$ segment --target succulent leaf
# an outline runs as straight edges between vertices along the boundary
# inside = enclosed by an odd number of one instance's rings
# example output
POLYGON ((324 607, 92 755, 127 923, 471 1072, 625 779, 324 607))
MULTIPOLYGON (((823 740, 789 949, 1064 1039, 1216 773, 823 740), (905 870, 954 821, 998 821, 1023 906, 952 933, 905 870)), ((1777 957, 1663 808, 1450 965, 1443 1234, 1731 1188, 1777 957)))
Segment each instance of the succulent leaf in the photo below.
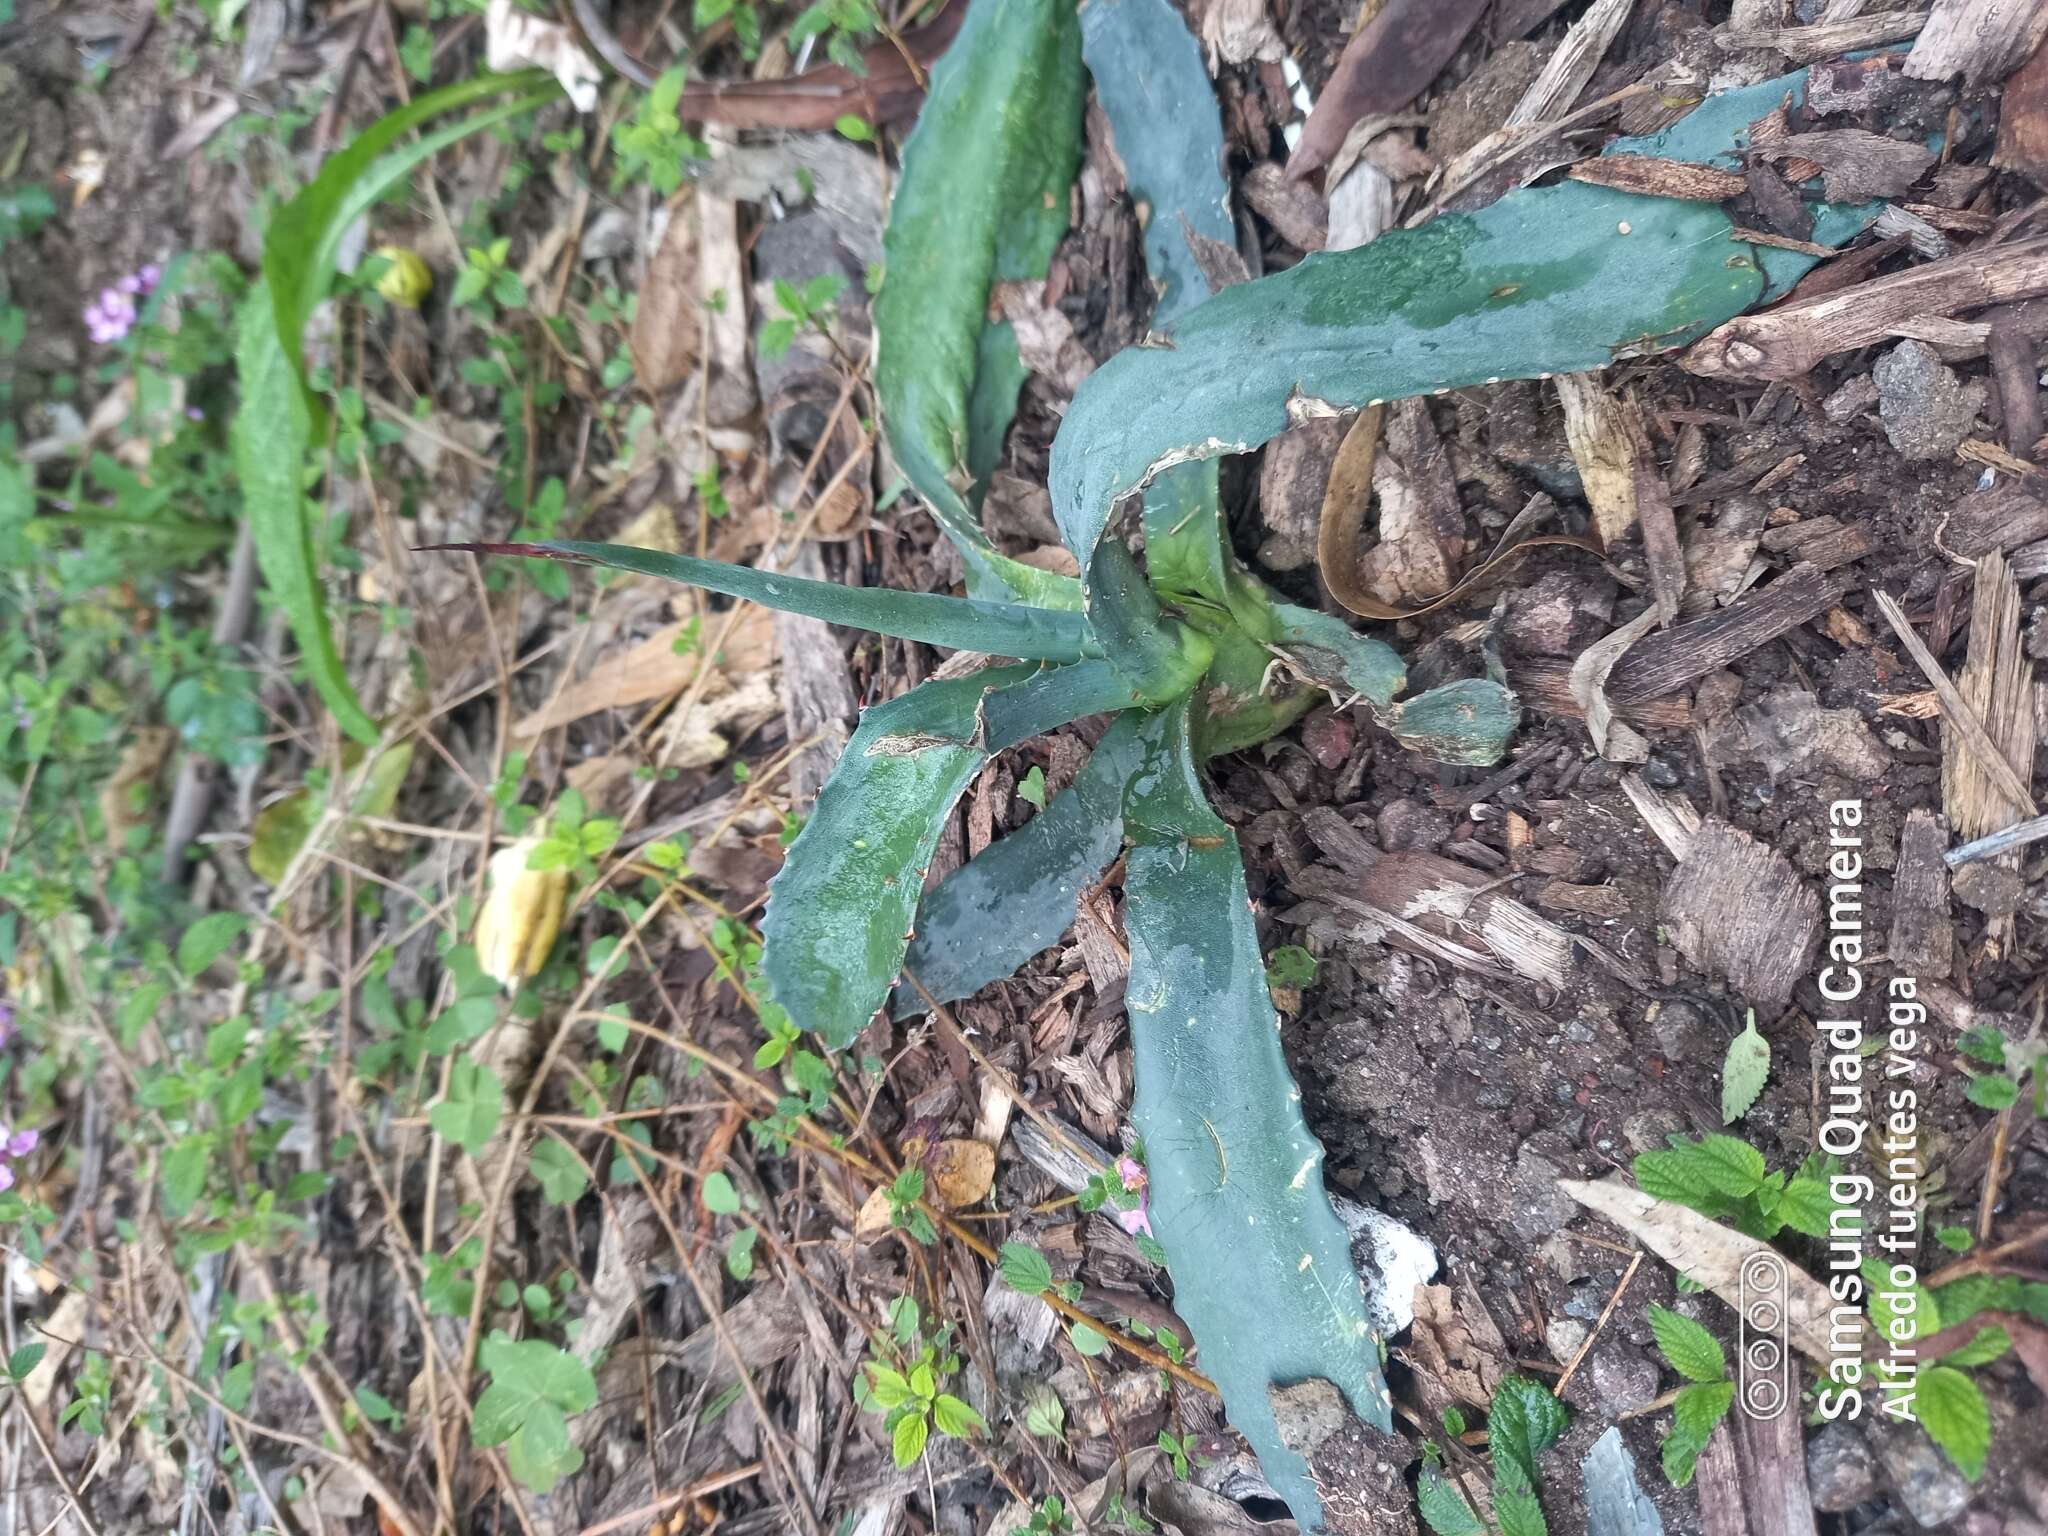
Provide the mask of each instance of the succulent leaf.
POLYGON ((1321 1510, 1305 1461, 1281 1440, 1267 1390, 1313 1377, 1332 1381, 1364 1422, 1388 1429, 1390 1408, 1378 1351, 1344 1229, 1329 1206, 1322 1179, 1323 1149, 1306 1127, 1280 1042, 1235 836, 1205 802, 1191 749, 1190 704, 1184 701, 1147 719, 1142 734, 1144 760, 1127 789, 1126 923, 1132 956, 1127 996, 1137 1079, 1133 1117, 1147 1147, 1152 1225, 1168 1256, 1177 1310, 1193 1331, 1201 1366, 1221 1388, 1230 1422, 1251 1441, 1267 1477, 1307 1531, 1317 1529, 1321 1510))
MULTIPOLYGON (((1024 827, 993 843, 946 878, 925 897, 917 916, 917 932, 903 966, 941 1004, 957 1001, 1006 976, 1059 939, 1074 920, 1081 890, 1099 877, 1121 848, 1123 835, 1123 790, 1138 762, 1136 739, 1142 716, 1128 710, 1112 724, 1075 780, 1024 827)), ((900 1018, 926 1010, 925 998, 906 981, 897 988, 892 1011, 900 1018)))
MULTIPOLYGON (((1055 515, 1082 567, 1092 612, 1096 590, 1115 574, 1099 561, 1116 504, 1188 461, 1251 451, 1301 419, 1494 380, 1604 367, 1618 357, 1683 345, 1777 290, 1813 264, 1810 255, 1740 243, 1717 206, 1648 197, 1570 180, 1557 186, 1513 192, 1479 213, 1448 215, 1350 251, 1317 253, 1283 273, 1227 288, 1164 329, 1163 345, 1124 350, 1083 382, 1055 438, 1050 475, 1055 515)), ((1608 152, 1701 160, 1734 155, 1753 120, 1804 88, 1804 72, 1711 98, 1656 139, 1618 142, 1608 152)), ((1821 206, 1814 239, 1838 244, 1863 226, 1869 211, 1821 206)), ((1122 636, 1098 622, 1107 653, 1137 679, 1145 675, 1145 657, 1124 658, 1122 636)))
POLYGON ((886 1002, 903 962, 926 871, 947 814, 991 753, 1015 743, 1019 729, 1034 733, 1102 708, 1103 679, 1115 676, 1100 662, 1065 668, 997 667, 962 678, 929 681, 896 699, 867 710, 774 881, 763 925, 763 970, 773 995, 799 1027, 815 1031, 831 1049, 844 1049, 886 1002))
POLYGON ((855 588, 711 560, 622 545, 565 540, 520 545, 452 546, 619 569, 697 587, 779 610, 938 646, 993 655, 1064 663, 1100 653, 1081 614, 1009 603, 876 588, 855 588))
POLYGON ((1078 25, 1071 0, 976 0, 953 43, 932 69, 930 89, 908 141, 884 240, 885 274, 873 307, 878 341, 876 384, 889 442, 901 467, 964 558, 970 594, 1072 609, 1080 605, 1076 583, 1002 556, 983 532, 976 514, 983 480, 995 463, 1025 375, 1010 324, 986 320, 993 283, 1045 278, 1053 248, 1067 229, 1070 185, 1079 162, 1083 82, 1078 25))

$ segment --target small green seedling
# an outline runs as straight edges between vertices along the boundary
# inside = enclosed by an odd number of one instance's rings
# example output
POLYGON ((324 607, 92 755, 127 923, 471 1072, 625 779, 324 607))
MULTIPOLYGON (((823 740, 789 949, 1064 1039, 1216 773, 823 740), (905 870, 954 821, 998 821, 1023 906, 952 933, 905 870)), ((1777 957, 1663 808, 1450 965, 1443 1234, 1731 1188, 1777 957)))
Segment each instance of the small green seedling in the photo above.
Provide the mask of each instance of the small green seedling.
POLYGON ((1674 1486, 1684 1487, 1692 1481, 1697 1458, 1732 1404, 1735 1392, 1720 1343, 1701 1323, 1654 1304, 1647 1309, 1650 1326, 1665 1360, 1687 1381, 1673 1402, 1673 1427, 1661 1444, 1663 1470, 1674 1486))
MULTIPOLYGON (((1550 1391, 1526 1378, 1509 1376, 1497 1386, 1488 1416, 1488 1442, 1493 1462, 1492 1505, 1499 1536, 1546 1536, 1547 1526, 1537 1495, 1540 1456, 1562 1435, 1567 1423, 1566 1409, 1550 1391)), ((1418 1482, 1418 1505, 1424 1522, 1436 1536, 1483 1536, 1487 1529, 1444 1469, 1443 1454, 1433 1442, 1425 1442, 1423 1467, 1418 1482)), ((1464 1416, 1453 1407, 1445 1411, 1446 1433, 1462 1434, 1464 1416)))

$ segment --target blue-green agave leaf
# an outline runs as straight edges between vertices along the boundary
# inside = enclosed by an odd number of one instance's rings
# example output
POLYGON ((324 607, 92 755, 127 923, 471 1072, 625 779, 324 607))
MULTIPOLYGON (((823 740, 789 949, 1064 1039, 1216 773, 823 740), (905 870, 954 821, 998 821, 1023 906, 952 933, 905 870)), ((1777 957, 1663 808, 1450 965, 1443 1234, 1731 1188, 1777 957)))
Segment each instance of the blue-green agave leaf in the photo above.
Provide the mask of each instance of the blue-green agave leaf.
MULTIPOLYGON (((917 914, 917 933, 903 965, 940 1004, 959 1000, 1008 975, 1061 937, 1073 923, 1081 890, 1100 877, 1123 845, 1123 790, 1139 761, 1137 738, 1142 716, 1129 710, 1115 720, 1073 782, 1024 827, 995 842, 944 879, 925 898, 917 914)), ((927 1010, 926 998, 906 982, 896 992, 892 1009, 898 1018, 927 1010)))
POLYGON ((1383 1430, 1390 1428, 1390 1401, 1345 1230, 1329 1206, 1322 1178, 1323 1149, 1306 1127, 1280 1042, 1235 836, 1204 800, 1191 748, 1188 701, 1148 718, 1141 736, 1145 756, 1126 793, 1126 926, 1132 955, 1127 1000, 1137 1078, 1133 1117, 1148 1154, 1149 1212, 1175 1284, 1175 1307, 1192 1329, 1202 1369, 1219 1385, 1230 1422, 1249 1440, 1268 1479, 1307 1531, 1318 1527, 1321 1509, 1305 1460, 1282 1442, 1268 1390, 1318 1376, 1339 1387, 1359 1418, 1383 1430))
MULTIPOLYGON (((1720 208, 1571 182, 1519 191, 1476 213, 1446 216, 1349 251, 1317 253, 1283 273, 1225 289, 1165 328, 1157 345, 1124 350, 1082 383, 1054 441, 1050 478, 1055 514, 1093 595, 1115 575, 1098 561, 1116 504, 1186 462, 1253 450, 1305 417, 1507 378, 1604 367, 1616 358, 1683 345, 1777 291, 1813 264, 1809 255, 1739 243, 1720 208)), ((1752 121, 1804 87, 1802 72, 1713 98, 1656 138, 1619 142, 1608 151, 1731 163, 1752 121)), ((1867 222, 1870 210, 1821 207, 1814 239, 1839 244, 1867 222)), ((1122 637, 1098 622, 1107 655, 1142 683, 1152 657, 1124 654, 1122 637)))
POLYGON ((901 173, 884 238, 885 275, 874 305, 878 347, 876 382, 885 431, 896 460, 963 556, 971 596, 1078 608, 1078 584, 1000 555, 976 516, 986 475, 994 467, 1025 376, 1010 325, 986 320, 992 284, 1045 278, 1053 248, 1068 226, 1069 189, 1079 162, 1084 83, 1073 0, 975 0, 951 46, 933 67, 927 98, 903 150, 901 173))
MULTIPOLYGON (((676 582, 820 620, 953 649, 1063 663, 1099 653, 1083 615, 1016 604, 880 588, 856 588, 709 560, 622 545, 559 540, 535 543, 438 546, 504 555, 520 555, 616 569, 676 582)), ((1107 686, 1106 668, 1089 674, 1107 686)))
POLYGON ((866 712, 773 883, 763 925, 763 968, 771 993, 799 1027, 815 1031, 831 1049, 844 1049, 887 1001, 902 965, 930 860, 950 809, 989 756, 1018 740, 1013 731, 1046 729, 1102 708, 1103 680, 1114 675, 1100 662, 1065 668, 997 667, 964 678, 930 681, 866 712))

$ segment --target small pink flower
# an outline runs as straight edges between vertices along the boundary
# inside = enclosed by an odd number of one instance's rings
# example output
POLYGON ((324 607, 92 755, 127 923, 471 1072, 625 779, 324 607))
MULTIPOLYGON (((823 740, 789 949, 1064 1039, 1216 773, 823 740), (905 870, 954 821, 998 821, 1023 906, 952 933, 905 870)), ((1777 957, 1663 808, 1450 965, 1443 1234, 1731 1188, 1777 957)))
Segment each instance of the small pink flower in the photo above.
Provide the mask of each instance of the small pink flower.
POLYGON ((15 1133, 7 1138, 5 1145, 5 1156, 12 1158, 23 1157, 34 1151, 39 1142, 39 1132, 32 1129, 15 1133))
POLYGON ((1117 1208, 1116 1215, 1119 1223, 1128 1234, 1145 1236, 1151 1239, 1154 1235, 1145 1206, 1144 1191, 1147 1184, 1146 1170, 1133 1157, 1121 1156, 1117 1163, 1117 1173, 1126 1191, 1139 1195, 1138 1205, 1131 1209, 1117 1208))
POLYGON ((0 1162, 0 1193, 12 1188, 15 1182, 15 1178, 12 1168, 0 1162))
POLYGON ((142 288, 146 292, 154 290, 161 278, 161 267, 155 263, 149 263, 141 267, 136 275, 142 288))

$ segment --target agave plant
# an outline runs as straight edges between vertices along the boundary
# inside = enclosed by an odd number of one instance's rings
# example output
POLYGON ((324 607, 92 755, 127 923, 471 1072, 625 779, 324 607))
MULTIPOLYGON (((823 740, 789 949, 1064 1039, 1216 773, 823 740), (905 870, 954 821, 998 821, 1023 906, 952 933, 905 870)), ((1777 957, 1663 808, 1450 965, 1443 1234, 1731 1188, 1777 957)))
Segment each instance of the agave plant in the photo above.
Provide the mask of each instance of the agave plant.
MULTIPOLYGON (((1574 182, 1528 191, 1211 295, 1196 242, 1233 240, 1219 116, 1195 43, 1164 0, 974 0, 908 141, 886 238, 876 388, 895 458, 962 557, 969 596, 862 590, 661 552, 575 542, 471 548, 621 568, 828 621, 1010 661, 922 686, 866 712, 771 889, 762 968, 777 1003, 833 1050, 846 1047, 879 1015, 967 997, 1057 941, 1081 892, 1123 851, 1136 1124, 1149 1155, 1151 1218, 1203 1367, 1305 1530, 1318 1527, 1321 1506, 1305 1461, 1280 1438, 1268 1391, 1315 1376, 1333 1382, 1368 1424, 1391 1426, 1379 1346, 1285 1061, 1235 836, 1204 800, 1201 763, 1280 733, 1325 692, 1362 704, 1404 746, 1447 763, 1496 761, 1516 722, 1515 699, 1496 679, 1470 678, 1405 699, 1400 657, 1337 618, 1282 601, 1233 557, 1218 499, 1217 459, 1256 448, 1295 421, 1469 384, 1602 366, 1616 357, 1680 345, 1789 284, 1813 257, 1739 241, 1722 210, 1574 182), (1042 278, 1067 221, 1090 69, 1136 198, 1149 206, 1145 254, 1160 296, 1150 343, 1115 356, 1080 388, 1054 442, 1050 489, 1078 581, 1007 558, 981 528, 978 503, 1026 377, 1010 327, 987 319, 993 284, 1042 278), (1036 817, 925 892, 927 867, 953 804, 991 755, 1083 717, 1115 714, 1080 775, 1036 817), (1130 502, 1143 533, 1144 564, 1114 523, 1130 502)), ((267 265, 275 333, 244 317, 244 412, 307 432, 299 337, 344 222, 393 177, 482 117, 389 153, 400 128, 374 127, 276 221, 312 255, 267 265)), ((1617 142, 1607 152, 1728 163, 1755 119, 1803 89, 1803 73, 1709 100, 1658 138, 1617 142)), ((1872 210, 1818 207, 1813 239, 1838 244, 1865 226, 1872 210)), ((281 528, 304 513, 296 488, 258 478, 281 528)), ((340 673, 320 619, 301 636, 320 673, 340 673)), ((541 89, 522 76, 440 106, 541 89)), ((286 581, 311 586, 310 563, 293 554, 286 581)))

